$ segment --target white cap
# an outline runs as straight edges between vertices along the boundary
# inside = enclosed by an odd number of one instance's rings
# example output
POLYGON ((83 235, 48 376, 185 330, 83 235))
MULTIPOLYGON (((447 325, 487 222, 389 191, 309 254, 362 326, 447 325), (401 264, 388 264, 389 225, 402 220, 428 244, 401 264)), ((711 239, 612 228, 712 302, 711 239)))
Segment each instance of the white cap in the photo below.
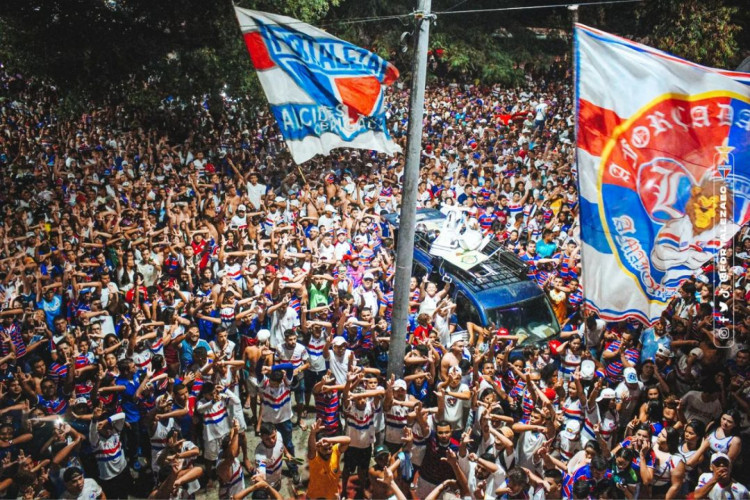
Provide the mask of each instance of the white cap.
POLYGON ((374 280, 374 275, 370 272, 365 272, 363 276, 363 280, 371 279, 374 280))
POLYGON ((335 210, 333 206, 329 204, 326 204, 324 208, 324 212, 335 212, 335 210))
POLYGON ((259 342, 265 342, 269 340, 271 335, 269 330, 267 329, 262 329, 260 330, 259 330, 256 337, 259 342))
POLYGON ((700 347, 696 347, 692 349, 689 354, 695 355, 696 356, 698 360, 701 360, 702 359, 704 354, 701 348, 700 347))
POLYGON ((343 345, 347 343, 345 338, 341 336, 337 336, 333 339, 332 344, 335 346, 339 346, 343 345))
POLYGON ((585 380, 592 380, 594 377, 596 369, 595 364, 592 360, 584 360, 581 364, 581 371, 580 369, 581 378, 585 380))
POLYGON ((606 399, 615 399, 616 395, 615 390, 610 388, 606 388, 601 391, 601 392, 599 396, 595 401, 600 402, 606 399))
POLYGON ((464 340, 464 336, 462 334, 458 333, 453 335, 452 335, 449 342, 449 347, 452 347, 456 342, 464 340))
POLYGON ((713 465, 716 461, 722 459, 726 460, 731 463, 731 461, 727 454, 719 452, 717 453, 713 453, 711 457, 711 462, 709 462, 713 465))
POLYGON ((393 389, 401 389, 405 390, 407 389, 407 385, 405 381, 402 379, 397 379, 394 383, 393 387, 395 388, 393 389))
POLYGON ((638 382, 638 377, 636 369, 632 367, 626 367, 623 372, 626 383, 635 384, 638 382))
POLYGON ((581 429, 581 425, 579 421, 571 419, 569 419, 566 423, 564 430, 559 434, 563 437, 566 439, 571 440, 577 439, 576 438, 579 433, 581 429))
POLYGON ((284 197, 280 196, 277 196, 274 201, 276 202, 274 203, 282 203, 286 201, 284 197))
POLYGON ((240 211, 247 211, 247 207, 243 204, 240 204, 237 209, 238 213, 240 211))
POLYGON ((656 355, 657 355, 665 357, 670 358, 672 357, 672 353, 670 349, 664 345, 659 345, 658 350, 657 348, 656 355))

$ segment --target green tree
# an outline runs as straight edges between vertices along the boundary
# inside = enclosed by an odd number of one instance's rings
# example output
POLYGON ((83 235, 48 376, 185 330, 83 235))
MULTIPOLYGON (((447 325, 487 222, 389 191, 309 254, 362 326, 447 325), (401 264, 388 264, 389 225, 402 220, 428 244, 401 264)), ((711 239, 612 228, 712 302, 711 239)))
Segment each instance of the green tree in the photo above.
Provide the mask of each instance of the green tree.
POLYGON ((742 28, 737 22, 740 9, 723 0, 664 0, 657 2, 648 2, 636 10, 637 19, 641 24, 641 34, 645 36, 644 42, 689 60, 710 66, 726 68, 734 68, 741 59, 737 40, 742 28))
MULTIPOLYGON (((115 100, 149 103, 169 95, 187 97, 208 93, 216 95, 227 86, 235 96, 250 91, 257 95, 257 82, 239 31, 231 1, 174 0, 5 0, 0 3, 0 59, 23 72, 52 81, 78 100, 110 101, 115 100)), ((338 0, 287 0, 282 5, 266 0, 238 0, 238 6, 278 12, 313 22, 320 20, 338 0)))

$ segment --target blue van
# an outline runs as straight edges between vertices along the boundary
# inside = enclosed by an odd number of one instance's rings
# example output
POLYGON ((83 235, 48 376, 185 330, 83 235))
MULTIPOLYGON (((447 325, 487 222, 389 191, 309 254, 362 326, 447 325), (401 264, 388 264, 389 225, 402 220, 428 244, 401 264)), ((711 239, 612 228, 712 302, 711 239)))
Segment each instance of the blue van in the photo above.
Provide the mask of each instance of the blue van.
MULTIPOLYGON (((504 249, 494 239, 487 242, 476 257, 466 258, 468 254, 464 252, 460 260, 431 253, 436 233, 440 233, 447 216, 435 209, 419 209, 417 213, 417 230, 415 236, 413 275, 420 281, 426 274, 431 282, 451 282, 450 297, 456 305, 456 313, 459 329, 465 329, 468 321, 487 327, 493 325, 507 328, 510 334, 522 337, 517 347, 529 345, 539 345, 559 336, 560 326, 544 291, 527 276, 527 265, 514 254, 504 249)), ((389 214, 385 218, 394 229, 398 238, 398 214, 389 214)))

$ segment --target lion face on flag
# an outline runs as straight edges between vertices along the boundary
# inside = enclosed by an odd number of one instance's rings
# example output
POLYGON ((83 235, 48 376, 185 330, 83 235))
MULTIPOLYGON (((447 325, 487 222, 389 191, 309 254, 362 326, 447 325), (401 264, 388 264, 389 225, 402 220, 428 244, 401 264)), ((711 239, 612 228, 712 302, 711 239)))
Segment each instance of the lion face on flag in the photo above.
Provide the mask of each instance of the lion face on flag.
POLYGON ((720 223, 721 219, 733 219, 733 208, 731 191, 722 178, 706 178, 700 184, 691 188, 691 194, 685 206, 685 211, 692 225, 694 234, 699 234, 714 227, 720 223))

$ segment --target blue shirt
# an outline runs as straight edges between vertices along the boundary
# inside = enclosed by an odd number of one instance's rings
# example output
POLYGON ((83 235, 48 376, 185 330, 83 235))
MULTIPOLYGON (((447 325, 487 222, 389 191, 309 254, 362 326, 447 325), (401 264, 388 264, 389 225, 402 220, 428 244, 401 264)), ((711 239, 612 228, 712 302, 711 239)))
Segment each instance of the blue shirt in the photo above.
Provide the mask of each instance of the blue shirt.
POLYGON ((49 329, 54 332, 54 319, 59 316, 62 309, 62 298, 58 295, 54 295, 51 301, 47 301, 44 297, 41 301, 37 302, 37 308, 43 309, 45 314, 45 319, 49 329))
POLYGON ((125 386, 125 391, 121 392, 121 405, 126 417, 126 423, 137 423, 140 419, 140 412, 138 407, 138 403, 135 397, 136 392, 140 384, 140 378, 139 373, 136 373, 131 380, 121 376, 116 379, 116 385, 125 386))
POLYGON ((206 349, 207 353, 211 353, 212 351, 209 344, 203 339, 199 339, 194 347, 187 340, 183 340, 180 345, 181 351, 181 358, 182 366, 186 368, 193 364, 193 353, 195 348, 202 347, 206 349))
POLYGON ((653 326, 644 330, 641 336, 642 349, 641 350, 641 359, 645 359, 654 358, 659 347, 659 346, 663 345, 671 350, 671 337, 667 334, 657 338, 653 326))
MULTIPOLYGON (((215 339, 215 323, 208 320, 198 319, 197 324, 200 334, 200 339, 208 341, 211 341, 215 339)), ((215 318, 219 318, 220 316, 219 312, 214 309, 207 316, 215 318)))
POLYGON ((536 244, 536 254, 541 258, 550 258, 554 253, 557 247, 555 242, 546 243, 543 239, 539 239, 536 244))

